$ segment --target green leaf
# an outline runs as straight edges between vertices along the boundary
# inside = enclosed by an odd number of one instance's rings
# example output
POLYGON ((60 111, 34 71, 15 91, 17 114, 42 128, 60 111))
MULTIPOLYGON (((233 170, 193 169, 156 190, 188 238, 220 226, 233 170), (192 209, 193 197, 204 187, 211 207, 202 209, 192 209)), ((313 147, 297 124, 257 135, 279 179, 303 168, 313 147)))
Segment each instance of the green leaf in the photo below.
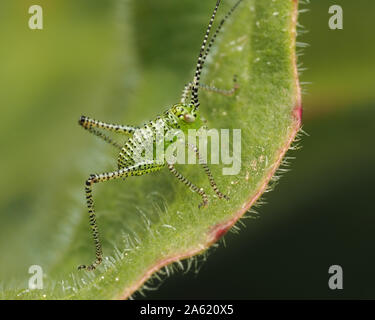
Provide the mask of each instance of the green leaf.
MULTIPOLYGON (((199 210, 200 197, 192 193, 166 170, 153 174, 95 185, 94 192, 98 222, 106 258, 103 264, 94 272, 75 271, 78 265, 92 262, 94 253, 85 205, 83 180, 91 173, 105 172, 116 168, 116 154, 100 141, 90 142, 93 137, 86 137, 87 145, 75 148, 79 165, 71 167, 68 173, 61 175, 38 201, 42 212, 52 212, 51 217, 41 213, 35 216, 34 227, 28 227, 27 235, 33 239, 34 264, 40 264, 46 273, 43 290, 11 289, 2 293, 4 298, 116 299, 130 297, 161 268, 180 261, 203 253, 223 236, 250 208, 264 192, 299 130, 301 123, 301 101, 297 75, 295 49, 297 1, 244 0, 226 24, 205 67, 202 81, 206 84, 231 89, 233 76, 237 75, 240 88, 236 95, 228 97, 206 92, 200 92, 202 114, 208 121, 208 128, 241 129, 242 144, 241 171, 236 176, 222 175, 223 165, 210 165, 219 188, 230 197, 229 201, 217 199, 213 194, 203 170, 195 165, 177 167, 184 175, 209 193, 209 206, 199 210)), ((100 120, 137 125, 156 116, 178 100, 184 84, 192 79, 192 73, 202 39, 215 1, 159 1, 125 1, 116 10, 123 10, 123 23, 129 23, 122 31, 126 36, 124 60, 116 56, 127 82, 124 94, 117 94, 116 105, 126 105, 123 109, 117 108, 100 120), (126 101, 117 101, 125 95, 126 101)), ((219 19, 233 5, 234 1, 225 1, 219 10, 219 19)), ((194 260, 188 259, 184 267, 189 267, 194 260)), ((83 130, 77 130, 76 135, 87 135, 83 130)), ((89 116, 99 118, 90 112, 89 116)))

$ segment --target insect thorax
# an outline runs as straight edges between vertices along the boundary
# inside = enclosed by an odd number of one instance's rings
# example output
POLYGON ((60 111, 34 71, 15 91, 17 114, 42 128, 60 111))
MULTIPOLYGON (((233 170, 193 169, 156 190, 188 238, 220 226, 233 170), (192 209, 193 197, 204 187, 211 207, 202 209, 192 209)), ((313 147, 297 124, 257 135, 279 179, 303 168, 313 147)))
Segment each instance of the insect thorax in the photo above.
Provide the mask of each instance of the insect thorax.
POLYGON ((189 129, 199 129, 202 124, 198 113, 191 104, 188 105, 180 103, 174 105, 169 109, 155 119, 147 123, 142 127, 136 130, 130 138, 126 141, 119 154, 118 159, 118 165, 119 169, 134 165, 139 162, 137 158, 138 156, 144 157, 145 149, 152 149, 152 160, 158 160, 164 163, 164 159, 155 159, 156 151, 159 147, 165 150, 172 142, 176 140, 179 134, 187 134, 189 129))

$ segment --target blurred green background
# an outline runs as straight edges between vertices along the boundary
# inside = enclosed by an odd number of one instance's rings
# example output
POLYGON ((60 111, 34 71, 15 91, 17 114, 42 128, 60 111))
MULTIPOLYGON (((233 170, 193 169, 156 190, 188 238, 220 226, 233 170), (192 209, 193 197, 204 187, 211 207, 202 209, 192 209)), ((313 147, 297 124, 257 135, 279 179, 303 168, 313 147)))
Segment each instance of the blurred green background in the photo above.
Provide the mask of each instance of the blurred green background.
MULTIPOLYGON (((202 24, 210 10, 211 4, 193 0, 179 2, 166 0, 153 4, 151 0, 140 0, 130 6, 131 12, 126 11, 128 0, 95 1, 83 0, 46 1, 42 0, 5 0, 0 3, 0 38, 2 42, 0 53, 0 95, 1 117, 0 136, 2 176, 0 180, 0 282, 5 286, 26 277, 29 264, 48 264, 56 254, 53 250, 69 238, 68 213, 58 209, 73 198, 81 206, 83 194, 76 194, 88 172, 99 170, 102 159, 95 158, 83 166, 81 157, 98 157, 92 149, 98 144, 76 124, 81 113, 112 122, 137 123, 145 119, 145 115, 157 113, 165 106, 176 101, 184 84, 190 78, 203 30, 202 24), (44 31, 33 31, 28 28, 28 8, 36 3, 42 5, 44 12, 44 31), (164 53, 176 50, 172 59, 164 53)), ((309 136, 302 136, 302 149, 287 154, 297 158, 291 161, 291 171, 285 174, 274 191, 265 196, 267 204, 257 208, 259 215, 252 214, 253 219, 242 220, 246 226, 237 234, 228 234, 225 239, 226 245, 212 250, 207 261, 201 263, 199 273, 175 274, 160 285, 158 290, 146 293, 149 298, 375 298, 375 258, 373 252, 375 237, 375 221, 373 205, 373 189, 375 154, 373 143, 375 125, 375 45, 373 39, 375 2, 367 0, 354 1, 346 0, 312 0, 308 12, 300 15, 300 23, 309 31, 298 39, 309 44, 300 60, 307 69, 301 76, 304 92, 304 130, 309 136), (328 287, 328 267, 335 264, 342 265, 344 272, 344 291, 331 291, 328 287), (344 30, 328 29, 328 7, 334 4, 340 4, 344 11, 344 30)))

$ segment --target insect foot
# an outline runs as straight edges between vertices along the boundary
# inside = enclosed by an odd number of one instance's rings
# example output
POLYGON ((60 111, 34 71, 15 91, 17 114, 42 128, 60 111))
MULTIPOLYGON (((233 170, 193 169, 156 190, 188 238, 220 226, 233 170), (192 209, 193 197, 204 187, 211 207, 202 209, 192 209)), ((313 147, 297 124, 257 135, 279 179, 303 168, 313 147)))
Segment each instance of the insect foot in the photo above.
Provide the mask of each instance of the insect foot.
POLYGON ((91 271, 95 270, 98 265, 101 264, 102 260, 103 259, 97 259, 94 263, 88 266, 84 265, 80 265, 78 268, 78 270, 84 270, 91 271))
POLYGON ((233 78, 233 87, 234 91, 238 90, 240 87, 240 86, 237 79, 237 75, 235 74, 233 78))
POLYGON ((208 206, 208 200, 206 199, 207 200, 203 200, 198 206, 199 209, 203 208, 207 206, 208 206))
POLYGON ((202 201, 198 206, 199 209, 202 208, 206 207, 208 204, 208 198, 206 194, 203 189, 204 188, 200 188, 198 192, 202 197, 202 201))
POLYGON ((218 197, 221 198, 223 198, 228 201, 230 200, 230 197, 224 194, 220 194, 222 195, 218 197))

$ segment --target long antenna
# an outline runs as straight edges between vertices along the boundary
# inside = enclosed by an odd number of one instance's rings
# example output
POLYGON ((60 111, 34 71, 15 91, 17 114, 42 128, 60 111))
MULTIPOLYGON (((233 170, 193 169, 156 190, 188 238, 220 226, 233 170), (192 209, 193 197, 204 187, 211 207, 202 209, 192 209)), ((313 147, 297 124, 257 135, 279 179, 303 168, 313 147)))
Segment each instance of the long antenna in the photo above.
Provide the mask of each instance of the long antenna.
POLYGON ((197 110, 199 106, 198 93, 199 84, 201 72, 204 63, 203 56, 205 51, 205 47, 216 15, 218 8, 220 4, 221 0, 217 0, 217 2, 210 21, 207 29, 204 38, 200 51, 197 64, 196 69, 195 75, 193 81, 192 92, 191 101, 193 105, 194 103, 194 109, 197 110))
POLYGON ((204 54, 201 65, 201 70, 209 53, 211 48, 215 41, 217 36, 220 31, 222 27, 225 22, 235 10, 242 1, 243 0, 238 0, 236 4, 228 11, 224 18, 220 21, 219 25, 215 31, 215 32, 210 41, 204 54))
POLYGON ((192 89, 192 96, 191 101, 194 105, 194 109, 197 110, 199 106, 198 94, 199 84, 201 73, 203 66, 212 46, 215 42, 216 38, 222 27, 225 22, 235 10, 242 1, 243 0, 238 0, 234 6, 229 10, 225 16, 220 22, 206 49, 205 48, 207 41, 212 25, 214 21, 217 10, 221 0, 218 0, 214 11, 207 30, 201 49, 197 65, 194 79, 192 89), (204 55, 203 53, 204 50, 204 55))

